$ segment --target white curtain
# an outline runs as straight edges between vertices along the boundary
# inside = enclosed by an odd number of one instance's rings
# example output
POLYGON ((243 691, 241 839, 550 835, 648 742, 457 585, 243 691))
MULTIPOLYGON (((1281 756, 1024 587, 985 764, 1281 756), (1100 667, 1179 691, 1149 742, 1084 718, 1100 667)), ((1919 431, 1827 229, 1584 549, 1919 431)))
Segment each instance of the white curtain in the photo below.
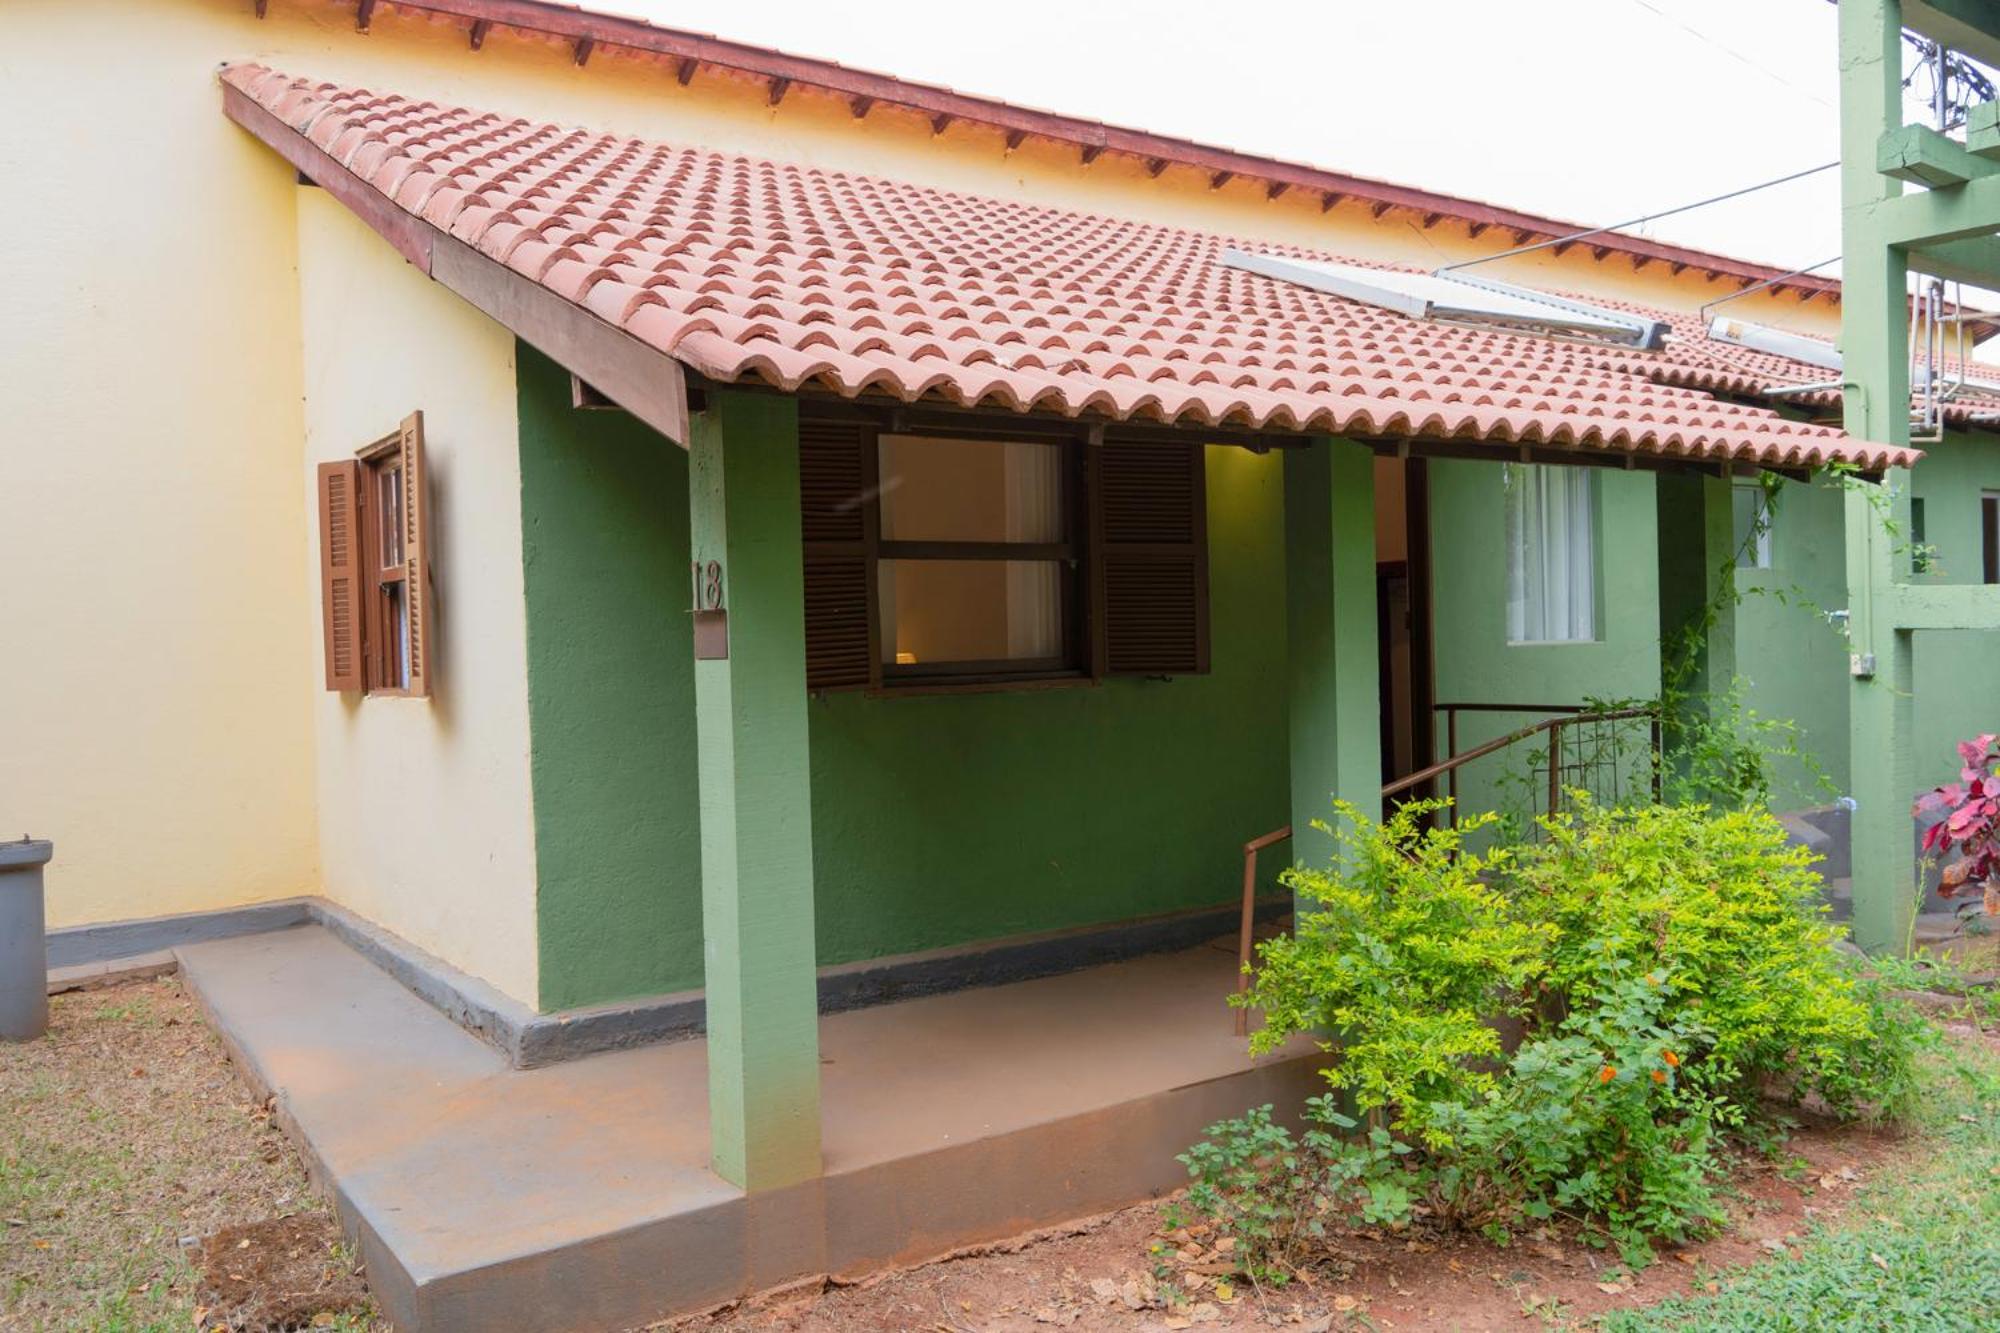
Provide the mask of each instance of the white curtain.
POLYGON ((1595 477, 1585 468, 1510 464, 1505 466, 1506 526, 1508 588, 1507 623, 1510 643, 1592 641, 1596 636, 1596 560, 1595 477))
MULTIPOLYGON (((1006 537, 1008 541, 1057 541, 1062 533, 1060 447, 1016 442, 1007 448, 1005 469, 1006 537)), ((1006 566, 1008 657, 1015 659, 1054 658, 1062 653, 1059 565, 1052 562, 1009 561, 1006 566)))

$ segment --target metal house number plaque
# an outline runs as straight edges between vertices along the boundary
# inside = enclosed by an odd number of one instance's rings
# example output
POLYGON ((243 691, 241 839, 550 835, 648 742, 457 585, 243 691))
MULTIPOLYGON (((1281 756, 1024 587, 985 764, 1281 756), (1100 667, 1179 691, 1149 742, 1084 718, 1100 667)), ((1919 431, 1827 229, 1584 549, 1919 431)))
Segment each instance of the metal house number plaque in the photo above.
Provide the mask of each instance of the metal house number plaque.
POLYGON ((697 660, 726 660, 728 656, 728 637, 727 614, 724 602, 724 577, 721 561, 692 562, 694 655, 697 660))

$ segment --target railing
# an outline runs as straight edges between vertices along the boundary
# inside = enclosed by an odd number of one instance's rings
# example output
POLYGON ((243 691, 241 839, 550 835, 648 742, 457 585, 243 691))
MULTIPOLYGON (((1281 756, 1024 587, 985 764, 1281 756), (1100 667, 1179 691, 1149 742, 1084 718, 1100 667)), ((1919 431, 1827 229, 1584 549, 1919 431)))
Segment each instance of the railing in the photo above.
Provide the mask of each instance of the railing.
POLYGON ((1445 703, 1434 706, 1445 716, 1448 758, 1383 786, 1383 802, 1445 778, 1449 803, 1444 814, 1452 827, 1457 825, 1460 770, 1468 764, 1545 733, 1548 745, 1538 754, 1531 753, 1527 776, 1532 790, 1538 777, 1547 799, 1542 813, 1560 813, 1564 791, 1584 789, 1604 803, 1618 803, 1627 792, 1627 751, 1617 738, 1618 724, 1645 718, 1650 723, 1645 778, 1650 782, 1652 799, 1658 801, 1661 791, 1661 719, 1657 707, 1643 706, 1604 710, 1575 705, 1537 705, 1470 703, 1445 703), (1460 753, 1458 749, 1458 725, 1460 713, 1548 714, 1552 715, 1460 753))
MULTIPOLYGON (((1396 797, 1445 779, 1449 801, 1443 810, 1450 827, 1457 828, 1459 773, 1466 765, 1542 734, 1549 737, 1545 748, 1530 755, 1527 777, 1531 792, 1541 779, 1546 796, 1545 814, 1559 813, 1565 791, 1583 790, 1607 805, 1622 800, 1628 780, 1627 754, 1615 731, 1623 724, 1643 719, 1648 722, 1648 748, 1644 774, 1655 802, 1662 796, 1662 718, 1656 705, 1603 710, 1583 706, 1452 703, 1434 706, 1445 715, 1448 758, 1383 786, 1381 796, 1385 806, 1396 797), (1460 713, 1551 714, 1460 754, 1457 749, 1460 713), (1605 728, 1613 728, 1607 743, 1605 728)), ((1238 952, 1238 995, 1246 993, 1250 985, 1258 853, 1293 836, 1290 824, 1245 842, 1238 952)), ((1247 1034, 1248 1010, 1240 1007, 1234 1012, 1236 1034, 1247 1034)))

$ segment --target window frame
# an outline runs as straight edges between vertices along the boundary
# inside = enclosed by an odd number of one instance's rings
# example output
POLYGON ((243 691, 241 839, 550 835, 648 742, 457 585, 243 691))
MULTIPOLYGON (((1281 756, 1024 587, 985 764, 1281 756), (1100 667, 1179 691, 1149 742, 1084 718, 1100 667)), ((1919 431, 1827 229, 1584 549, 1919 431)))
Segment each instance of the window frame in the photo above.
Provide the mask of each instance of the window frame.
POLYGON ((1749 494, 1752 498, 1753 538, 1732 552, 1733 565, 1739 571, 1767 571, 1775 568, 1774 524, 1776 512, 1769 493, 1758 479, 1737 479, 1732 481, 1732 540, 1736 531, 1734 505, 1739 494, 1749 494))
MULTIPOLYGON (((929 686, 1030 684, 1093 678, 1089 630, 1092 605, 1088 558, 1089 503, 1082 445, 1073 439, 999 431, 944 436, 920 430, 877 430, 869 435, 867 464, 873 476, 866 529, 870 563, 878 572, 883 561, 910 560, 1004 563, 1012 561, 1059 562, 1065 566, 1058 588, 1062 651, 1056 658, 1016 659, 1012 658, 900 664, 885 656, 877 664, 883 691, 909 690, 929 686), (950 539, 909 540, 884 538, 883 488, 879 481, 882 440, 889 436, 921 442, 924 447, 987 444, 1026 444, 1057 449, 1060 462, 1063 540, 1054 542, 969 541, 950 539)), ((883 627, 883 608, 878 593, 871 635, 878 643, 883 627)), ((880 645, 877 656, 893 652, 893 645, 880 645)))
POLYGON ((1982 580, 1985 584, 2000 584, 2000 490, 1986 489, 1980 493, 1980 524, 1982 580))
MULTIPOLYGON (((1503 640, 1508 648, 1564 648, 1604 643, 1603 495, 1595 467, 1544 462, 1509 462, 1505 463, 1501 490, 1503 558, 1501 565, 1502 586, 1501 613, 1503 640), (1510 537, 1512 496, 1506 480, 1516 468, 1535 476, 1561 469, 1579 474, 1589 494, 1589 532, 1588 551, 1590 618, 1588 637, 1543 638, 1515 638, 1512 620, 1512 572, 1517 558, 1510 537)), ((1524 554, 1519 563, 1524 570, 1530 565, 1524 554)))
POLYGON ((401 557, 394 565, 384 563, 390 519, 381 500, 385 475, 402 466, 401 434, 393 433, 356 450, 360 482, 356 489, 360 540, 367 557, 361 567, 366 591, 361 619, 363 696, 406 697, 413 695, 408 647, 411 631, 412 603, 408 587, 408 552, 401 547, 408 528, 408 507, 412 501, 410 477, 400 478, 400 508, 394 518, 401 557), (400 593, 400 613, 392 615, 389 606, 391 588, 400 593), (391 671, 391 653, 402 644, 395 670, 391 671), (394 633, 394 619, 400 619, 401 636, 394 633))
POLYGON ((1164 680, 1212 671, 1206 460, 1214 440, 1179 431, 1029 415, 1018 417, 974 409, 914 409, 813 398, 802 401, 799 419, 801 532, 805 568, 806 688, 813 697, 848 691, 877 697, 1051 689, 1098 685, 1117 678, 1164 680), (961 441, 1055 445, 1063 449, 1069 526, 1062 543, 1002 543, 1011 550, 958 547, 952 554, 1034 555, 1033 546, 1067 548, 1076 572, 1063 578, 1069 597, 1061 612, 1067 638, 1062 661, 926 664, 914 674, 884 663, 881 559, 892 554, 921 558, 929 543, 880 549, 880 436, 919 436, 945 444, 961 441))

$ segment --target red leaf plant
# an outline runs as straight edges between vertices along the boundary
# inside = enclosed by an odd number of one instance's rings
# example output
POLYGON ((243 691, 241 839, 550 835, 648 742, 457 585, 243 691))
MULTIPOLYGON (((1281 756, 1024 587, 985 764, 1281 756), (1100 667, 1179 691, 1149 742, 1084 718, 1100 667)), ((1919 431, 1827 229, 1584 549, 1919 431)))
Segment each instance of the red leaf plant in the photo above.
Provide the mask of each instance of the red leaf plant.
POLYGON ((1913 809, 1917 816, 1941 812, 1942 816, 1923 833, 1922 848, 1926 855, 1941 855, 1957 849, 1961 858, 1942 870, 1940 892, 1948 897, 1977 884, 1985 887, 1985 910, 1990 914, 2000 913, 2000 843, 2000 774, 1994 771, 2000 760, 2000 747, 1994 734, 1984 734, 1957 745, 1962 764, 1960 781, 1943 785, 1919 797, 1913 809))

